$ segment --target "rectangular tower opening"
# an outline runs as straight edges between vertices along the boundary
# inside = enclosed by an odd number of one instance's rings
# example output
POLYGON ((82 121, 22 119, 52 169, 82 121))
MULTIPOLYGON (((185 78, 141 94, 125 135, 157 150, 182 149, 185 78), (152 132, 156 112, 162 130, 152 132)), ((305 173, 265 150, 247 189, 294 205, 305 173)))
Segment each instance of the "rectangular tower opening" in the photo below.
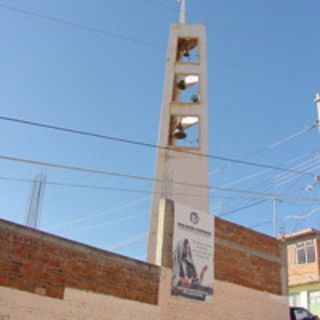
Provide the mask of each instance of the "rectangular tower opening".
POLYGON ((172 115, 170 122, 170 128, 169 145, 176 147, 183 148, 194 148, 196 149, 200 147, 199 136, 200 136, 199 127, 199 117, 195 116, 190 116, 172 115))
POLYGON ((175 76, 175 77, 173 93, 173 101, 176 102, 190 104, 195 104, 200 102, 199 87, 200 78, 199 75, 195 74, 179 74, 175 76))
POLYGON ((198 39, 194 38, 179 38, 178 41, 177 51, 176 60, 177 62, 188 63, 199 63, 199 54, 198 39))

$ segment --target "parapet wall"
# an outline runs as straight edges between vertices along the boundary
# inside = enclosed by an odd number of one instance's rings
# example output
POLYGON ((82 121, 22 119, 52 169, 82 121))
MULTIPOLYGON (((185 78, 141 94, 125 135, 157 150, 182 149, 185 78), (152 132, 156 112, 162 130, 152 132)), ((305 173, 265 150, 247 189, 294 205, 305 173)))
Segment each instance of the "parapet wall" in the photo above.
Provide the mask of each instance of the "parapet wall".
POLYGON ((25 319, 30 320, 55 320, 59 319, 72 320, 92 319, 123 320, 221 320, 230 319, 253 320, 260 318, 267 320, 288 320, 288 305, 283 293, 286 287, 283 283, 284 279, 281 274, 282 253, 281 244, 276 240, 230 223, 216 218, 216 248, 215 259, 216 271, 215 292, 212 301, 204 303, 170 295, 171 277, 170 269, 162 268, 97 249, 5 221, 0 219, 0 315, 9 315, 11 320, 25 319))
POLYGON ((81 244, 1 220, 0 221, 0 286, 9 287, 54 298, 63 299, 66 287, 94 292, 157 305, 160 277, 160 268, 146 263, 140 262, 81 244))
POLYGON ((287 295, 287 282, 286 259, 285 247, 283 242, 276 239, 224 220, 216 217, 215 222, 215 275, 216 279, 267 292, 278 295, 287 295))

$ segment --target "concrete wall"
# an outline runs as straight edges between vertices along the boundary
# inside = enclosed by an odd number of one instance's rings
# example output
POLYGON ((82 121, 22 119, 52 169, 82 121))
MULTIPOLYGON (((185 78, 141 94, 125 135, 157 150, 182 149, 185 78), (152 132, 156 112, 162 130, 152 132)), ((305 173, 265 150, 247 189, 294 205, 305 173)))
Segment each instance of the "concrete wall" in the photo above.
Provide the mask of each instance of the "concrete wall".
MULTIPOLYGON (((213 302, 205 304, 179 298, 171 298, 164 285, 159 305, 146 304, 81 290, 66 289, 63 300, 40 296, 11 288, 0 287, 0 314, 10 315, 10 320, 80 320, 94 319, 105 320, 195 320, 223 320, 230 319, 253 320, 261 319, 272 320, 288 320, 288 306, 277 296, 225 282, 216 281, 216 292, 213 302)), ((165 270, 163 276, 163 284, 170 284, 170 272, 165 270)))
MULTIPOLYGON (((171 269, 161 268, 116 255, 0 220, 0 315, 10 315, 10 320, 20 319, 73 320, 78 319, 147 320, 173 320, 177 319, 218 320, 234 319, 253 320, 262 318, 266 320, 288 320, 287 300, 277 292, 282 288, 280 284, 267 287, 268 291, 249 288, 250 283, 231 283, 244 281, 245 265, 256 265, 255 270, 262 277, 262 268, 264 262, 252 259, 252 254, 257 255, 266 254, 266 258, 280 259, 281 253, 277 243, 267 237, 270 244, 259 245, 264 236, 253 233, 249 230, 243 230, 243 236, 238 234, 240 228, 233 231, 234 225, 223 221, 217 222, 216 231, 219 227, 224 231, 229 228, 228 239, 220 237, 220 241, 247 255, 247 259, 237 261, 236 255, 232 258, 228 252, 221 252, 223 259, 216 256, 217 271, 215 285, 215 293, 211 302, 204 303, 170 296, 171 269), (227 273, 221 273, 222 265, 229 266, 229 282, 227 273), (240 278, 234 277, 237 268, 230 267, 238 263, 240 278), (272 252, 268 252, 270 245, 277 252, 274 257, 272 252), (252 240, 254 235, 257 241, 252 240), (224 259, 229 256, 229 260, 224 259)), ((246 278, 254 277, 249 271, 246 278)), ((277 274, 282 271, 276 265, 277 274)), ((268 275, 264 281, 270 280, 268 275)), ((277 276, 276 283, 281 277, 277 276)), ((261 279, 257 283, 262 284, 261 279)))

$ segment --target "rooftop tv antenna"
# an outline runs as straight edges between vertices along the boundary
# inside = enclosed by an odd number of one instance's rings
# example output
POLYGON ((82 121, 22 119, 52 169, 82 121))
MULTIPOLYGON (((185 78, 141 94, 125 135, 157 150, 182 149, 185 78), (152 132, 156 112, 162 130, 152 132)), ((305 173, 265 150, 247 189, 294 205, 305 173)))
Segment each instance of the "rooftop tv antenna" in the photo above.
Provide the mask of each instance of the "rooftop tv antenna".
POLYGON ((41 213, 44 194, 46 182, 46 174, 44 173, 36 176, 32 184, 31 189, 29 200, 29 205, 28 205, 26 217, 25 224, 30 227, 35 229, 39 227, 40 223, 41 213))
POLYGON ((181 5, 180 12, 179 23, 184 24, 186 23, 186 0, 177 0, 177 1, 182 4, 181 5))

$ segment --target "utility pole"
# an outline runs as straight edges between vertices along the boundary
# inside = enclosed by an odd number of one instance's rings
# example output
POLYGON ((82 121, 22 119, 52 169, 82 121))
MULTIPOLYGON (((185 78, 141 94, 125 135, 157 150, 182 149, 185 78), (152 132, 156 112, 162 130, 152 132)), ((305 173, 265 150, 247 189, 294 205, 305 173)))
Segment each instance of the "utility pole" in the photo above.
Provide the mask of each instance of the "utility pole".
POLYGON ((278 233, 278 210, 277 206, 278 204, 278 200, 279 199, 275 198, 273 200, 273 236, 276 237, 277 237, 278 233))
POLYGON ((314 102, 316 103, 317 115, 317 119, 316 123, 318 128, 320 128, 320 94, 318 93, 317 92, 314 102))
MULTIPOLYGON (((315 98, 314 101, 316 105, 317 115, 316 125, 318 129, 319 133, 320 131, 320 94, 318 93, 317 93, 315 98)), ((320 182, 320 177, 318 174, 315 178, 315 184, 319 184, 320 182)))

